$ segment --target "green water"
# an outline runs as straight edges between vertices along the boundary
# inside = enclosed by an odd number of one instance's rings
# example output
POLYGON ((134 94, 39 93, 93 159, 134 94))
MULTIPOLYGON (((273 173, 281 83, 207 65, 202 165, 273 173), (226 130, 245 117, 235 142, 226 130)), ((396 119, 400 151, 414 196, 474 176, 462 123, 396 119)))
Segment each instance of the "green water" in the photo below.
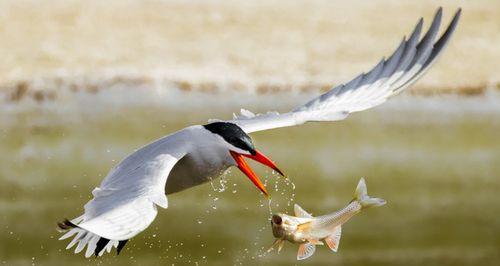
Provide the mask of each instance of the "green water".
POLYGON ((68 241, 57 241, 56 221, 80 215, 92 189, 98 185, 109 169, 130 152, 149 141, 193 123, 203 123, 208 117, 202 112, 177 111, 151 107, 112 108, 107 112, 63 112, 42 108, 0 113, 0 265, 185 265, 293 265, 298 247, 288 243, 280 254, 262 252, 274 242, 269 225, 270 208, 276 212, 290 212, 295 202, 314 214, 328 213, 343 207, 351 198, 359 177, 366 177, 369 194, 384 198, 389 202, 386 206, 361 213, 344 226, 339 251, 335 254, 324 247, 318 247, 315 256, 299 264, 316 265, 498 265, 500 261, 500 117, 499 113, 445 115, 431 112, 402 112, 388 117, 385 111, 373 111, 354 115, 342 123, 314 124, 253 134, 256 146, 274 160, 289 176, 295 187, 252 162, 254 168, 266 181, 272 197, 270 204, 237 169, 233 169, 223 179, 169 196, 169 209, 160 211, 154 223, 145 231, 131 240, 120 256, 109 254, 101 258, 85 259, 82 254, 75 255, 72 250, 65 250, 68 241))

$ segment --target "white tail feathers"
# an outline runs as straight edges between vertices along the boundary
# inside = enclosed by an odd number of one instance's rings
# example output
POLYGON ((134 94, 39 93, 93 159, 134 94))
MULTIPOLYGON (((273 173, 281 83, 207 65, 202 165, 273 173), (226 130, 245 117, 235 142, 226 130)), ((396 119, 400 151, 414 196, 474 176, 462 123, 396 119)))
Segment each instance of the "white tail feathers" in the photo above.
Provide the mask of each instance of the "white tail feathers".
POLYGON ((107 244, 103 249, 99 251, 99 254, 95 254, 96 249, 98 241, 101 237, 85 230, 80 228, 73 228, 64 235, 58 239, 63 240, 74 236, 73 240, 69 243, 66 249, 69 249, 73 247, 77 244, 77 246, 74 252, 79 254, 86 246, 87 248, 85 252, 85 257, 90 257, 94 255, 100 256, 104 254, 105 251, 109 253, 113 247, 117 248, 119 241, 115 240, 110 240, 107 244))
POLYGON ((364 209, 365 208, 382 206, 386 204, 386 202, 384 199, 371 197, 367 195, 367 187, 364 178, 361 178, 359 182, 355 191, 354 199, 358 201, 364 209))
POLYGON ((71 221, 66 220, 63 222, 59 223, 59 232, 65 232, 65 234, 58 239, 63 240, 73 237, 72 241, 67 245, 66 249, 73 248, 76 244, 75 253, 80 253, 83 249, 87 248, 85 252, 85 257, 91 257, 92 255, 99 256, 103 255, 105 251, 106 252, 110 252, 113 247, 117 248, 118 253, 123 246, 120 247, 120 241, 116 240, 111 240, 105 239, 89 231, 79 227, 76 225, 83 221, 83 215, 71 221))

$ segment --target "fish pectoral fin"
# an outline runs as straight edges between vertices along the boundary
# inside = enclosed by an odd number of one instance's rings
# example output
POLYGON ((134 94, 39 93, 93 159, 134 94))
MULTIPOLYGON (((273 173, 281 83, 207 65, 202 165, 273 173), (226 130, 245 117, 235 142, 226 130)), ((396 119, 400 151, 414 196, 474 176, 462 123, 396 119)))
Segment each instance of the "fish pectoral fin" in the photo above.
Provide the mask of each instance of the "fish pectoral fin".
POLYGON ((268 253, 272 251, 277 245, 278 247, 278 254, 282 248, 284 244, 284 240, 282 239, 276 239, 269 249, 267 251, 268 253))
POLYGON ((284 245, 285 241, 283 240, 281 240, 278 245, 278 253, 281 251, 284 245))
POLYGON ((303 218, 312 218, 312 215, 310 214, 302 208, 297 204, 294 205, 294 210, 295 216, 303 218))
POLYGON ((306 259, 313 255, 316 249, 315 245, 309 242, 308 242, 301 244, 299 247, 297 255, 297 260, 301 260, 306 259))
POLYGON ((329 248, 334 252, 337 252, 339 245, 339 244, 341 237, 341 226, 339 225, 334 229, 334 233, 324 239, 324 241, 329 248))

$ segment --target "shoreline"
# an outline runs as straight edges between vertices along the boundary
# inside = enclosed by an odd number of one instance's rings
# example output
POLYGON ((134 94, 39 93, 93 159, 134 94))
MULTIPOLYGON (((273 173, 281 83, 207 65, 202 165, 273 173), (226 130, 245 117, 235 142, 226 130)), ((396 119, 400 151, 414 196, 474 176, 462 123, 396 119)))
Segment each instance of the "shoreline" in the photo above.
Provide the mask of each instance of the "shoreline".
MULTIPOLYGON (((292 97, 302 96, 313 97, 329 90, 333 87, 330 83, 315 81, 291 82, 267 81, 255 82, 232 80, 205 80, 191 81, 182 79, 163 77, 123 75, 91 78, 81 77, 62 77, 42 78, 27 80, 21 80, 9 82, 0 85, 0 104, 20 104, 24 102, 42 103, 49 102, 65 104, 65 100, 80 96, 101 98, 105 97, 116 98, 108 100, 115 102, 125 102, 132 97, 141 97, 143 101, 148 98, 152 97, 169 95, 184 96, 192 94, 203 95, 214 95, 218 97, 226 95, 230 98, 239 96, 257 96, 262 97, 286 94, 292 97)), ((445 86, 415 85, 403 92, 407 97, 438 97, 442 96, 479 97, 492 93, 500 93, 500 82, 484 83, 459 86, 445 86)))

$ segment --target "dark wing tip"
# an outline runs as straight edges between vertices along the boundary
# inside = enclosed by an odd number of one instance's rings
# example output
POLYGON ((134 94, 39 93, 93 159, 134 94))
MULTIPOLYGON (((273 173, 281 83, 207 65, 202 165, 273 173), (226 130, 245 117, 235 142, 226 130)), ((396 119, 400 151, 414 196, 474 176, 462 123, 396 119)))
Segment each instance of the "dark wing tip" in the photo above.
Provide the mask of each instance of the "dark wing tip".
POLYGON ((415 27, 415 28, 418 27, 422 27, 424 22, 424 18, 422 17, 420 17, 415 27))
POLYGON ((435 45, 437 48, 436 50, 438 51, 443 48, 455 30, 456 27, 460 18, 461 12, 461 8, 459 8, 454 15, 451 21, 447 27, 445 31, 440 38, 435 44, 435 45))
POLYGON ((434 16, 432 24, 435 20, 436 22, 437 25, 438 23, 438 27, 441 23, 443 12, 443 8, 441 7, 439 7, 434 16))
POLYGON ((61 222, 58 222, 57 225, 59 230, 65 231, 74 228, 75 228, 79 227, 67 219, 65 219, 61 222))
POLYGON ((441 16, 443 11, 443 7, 441 6, 439 6, 436 12, 436 15, 434 16, 438 16, 438 13, 440 17, 441 16))
POLYGON ((119 243, 117 247, 117 254, 118 256, 125 245, 128 241, 129 240, 121 240, 123 241, 119 241, 119 243))
POLYGON ((109 242, 111 240, 101 237, 98 241, 96 245, 96 247, 94 253, 96 257, 98 257, 100 252, 104 249, 109 242))
POLYGON ((443 11, 442 7, 439 7, 435 14, 429 30, 430 31, 432 30, 430 29, 436 28, 436 30, 440 28, 439 27, 441 23, 443 12, 443 11))
POLYGON ((462 8, 460 7, 459 7, 456 12, 454 16, 452 21, 458 20, 460 17, 462 12, 462 8))

